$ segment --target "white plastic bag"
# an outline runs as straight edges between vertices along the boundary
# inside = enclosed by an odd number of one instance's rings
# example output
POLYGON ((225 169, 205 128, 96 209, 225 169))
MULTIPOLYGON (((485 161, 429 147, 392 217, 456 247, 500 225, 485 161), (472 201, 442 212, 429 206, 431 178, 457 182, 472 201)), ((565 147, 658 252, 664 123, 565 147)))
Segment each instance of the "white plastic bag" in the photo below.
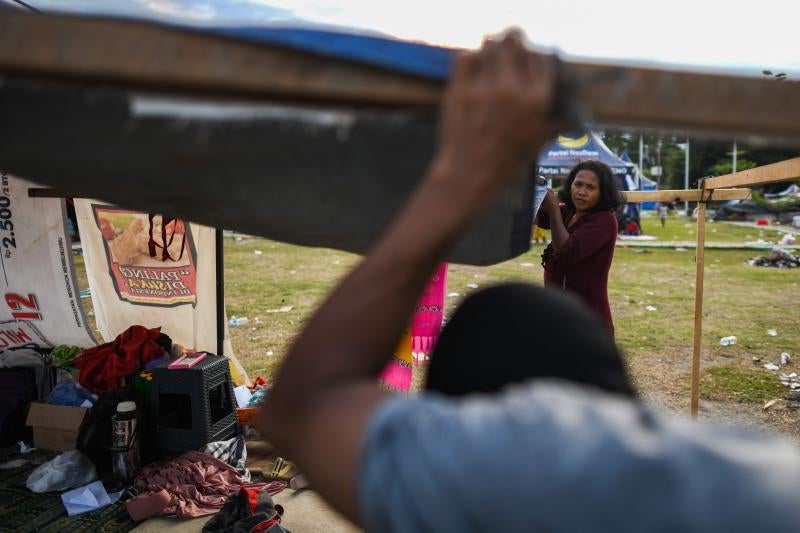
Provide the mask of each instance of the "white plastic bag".
POLYGON ((52 491, 63 491, 73 487, 85 485, 97 479, 97 471, 91 460, 79 451, 73 450, 64 453, 41 465, 30 474, 26 482, 27 488, 34 492, 40 493, 52 491))

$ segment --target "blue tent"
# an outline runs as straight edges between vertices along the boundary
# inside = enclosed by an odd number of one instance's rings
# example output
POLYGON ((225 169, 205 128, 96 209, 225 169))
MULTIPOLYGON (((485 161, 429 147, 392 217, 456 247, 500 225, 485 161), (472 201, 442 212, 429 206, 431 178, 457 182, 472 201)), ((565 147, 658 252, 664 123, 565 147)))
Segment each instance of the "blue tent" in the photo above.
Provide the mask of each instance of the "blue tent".
MULTIPOLYGON (((573 166, 578 163, 585 160, 598 160, 609 166, 614 174, 619 188, 624 191, 638 189, 635 179, 635 167, 632 162, 624 160, 612 152, 594 132, 566 132, 561 134, 541 151, 537 163, 537 173, 547 178, 556 180, 566 178, 573 166)), ((617 214, 621 224, 631 218, 639 224, 639 204, 626 204, 624 210, 617 214)))
POLYGON ((633 164, 623 160, 611 151, 593 131, 576 133, 568 132, 559 135, 557 139, 548 144, 541 152, 537 163, 538 173, 548 178, 558 179, 566 177, 572 167, 580 161, 589 160, 598 160, 608 165, 617 177, 620 186, 624 186, 624 190, 630 190, 624 182, 624 176, 632 174, 633 164))

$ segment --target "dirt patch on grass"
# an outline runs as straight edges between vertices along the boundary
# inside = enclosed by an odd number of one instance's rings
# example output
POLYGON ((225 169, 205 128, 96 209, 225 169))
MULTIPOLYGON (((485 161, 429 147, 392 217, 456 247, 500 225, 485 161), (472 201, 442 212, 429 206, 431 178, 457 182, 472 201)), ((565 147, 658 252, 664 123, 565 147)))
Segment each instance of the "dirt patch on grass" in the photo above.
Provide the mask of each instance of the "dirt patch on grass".
MULTIPOLYGON (((800 444, 800 394, 793 394, 781 386, 775 374, 761 367, 760 362, 754 363, 751 356, 746 349, 739 349, 729 357, 710 356, 706 352, 701 359, 701 379, 698 418, 720 424, 745 426, 786 436, 800 444), (762 385, 752 389, 743 384, 749 382, 741 376, 762 385), (740 378, 734 380, 718 379, 730 374, 740 378), (779 400, 765 410, 764 405, 771 399, 779 400)), ((691 349, 684 347, 667 347, 645 351, 639 351, 628 359, 631 375, 644 401, 658 409, 682 416, 690 416, 691 349)), ((785 371, 795 371, 790 366, 785 371)))

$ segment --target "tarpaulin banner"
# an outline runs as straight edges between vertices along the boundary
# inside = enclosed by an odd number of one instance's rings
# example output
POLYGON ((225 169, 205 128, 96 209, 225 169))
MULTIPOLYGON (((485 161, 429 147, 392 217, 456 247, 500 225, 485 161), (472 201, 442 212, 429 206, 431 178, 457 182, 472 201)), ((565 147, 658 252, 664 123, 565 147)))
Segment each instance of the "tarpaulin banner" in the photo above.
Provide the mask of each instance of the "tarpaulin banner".
POLYGON ((50 347, 52 345, 31 321, 23 321, 11 320, 0 322, 0 351, 24 346, 30 344, 35 344, 39 346, 50 347))
POLYGON ((125 209, 95 201, 75 199, 75 206, 93 305, 98 329, 106 341, 112 340, 132 325, 141 325, 148 328, 159 327, 177 343, 198 350, 217 353, 215 229, 144 212, 125 209))
POLYGON ((67 233, 65 200, 56 198, 29 198, 28 190, 36 186, 32 183, 2 172, 0 176, 0 286, 3 296, 0 306, 0 320, 7 326, 7 321, 27 321, 28 325, 9 325, 15 331, 20 328, 38 344, 67 344, 82 347, 93 347, 96 343, 86 322, 75 277, 70 238, 67 233), (34 327, 35 335, 29 331, 29 325, 34 327))

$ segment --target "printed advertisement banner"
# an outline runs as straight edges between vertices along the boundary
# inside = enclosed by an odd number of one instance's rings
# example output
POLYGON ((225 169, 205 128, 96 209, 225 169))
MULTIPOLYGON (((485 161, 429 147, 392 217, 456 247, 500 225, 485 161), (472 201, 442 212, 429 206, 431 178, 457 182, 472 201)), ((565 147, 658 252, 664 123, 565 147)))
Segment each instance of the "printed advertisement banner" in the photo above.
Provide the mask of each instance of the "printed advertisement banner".
POLYGON ((215 229, 161 216, 122 208, 91 200, 75 199, 75 206, 97 327, 105 341, 110 341, 132 325, 141 325, 148 328, 159 327, 177 344, 198 350, 217 353, 215 229))
POLYGON ((0 176, 0 284, 4 298, 0 303, 0 319, 3 323, 2 330, 29 337, 37 344, 50 345, 66 344, 89 348, 97 344, 86 322, 75 277, 70 238, 67 233, 65 200, 56 198, 29 198, 28 191, 35 184, 2 172, 0 176), (7 321, 26 321, 14 325, 7 321))
POLYGON ((100 205, 92 205, 93 218, 101 233, 107 264, 118 298, 129 302, 160 307, 168 307, 185 304, 197 305, 197 276, 196 261, 197 255, 191 232, 187 233, 183 221, 175 219, 164 221, 160 215, 153 215, 100 205))

